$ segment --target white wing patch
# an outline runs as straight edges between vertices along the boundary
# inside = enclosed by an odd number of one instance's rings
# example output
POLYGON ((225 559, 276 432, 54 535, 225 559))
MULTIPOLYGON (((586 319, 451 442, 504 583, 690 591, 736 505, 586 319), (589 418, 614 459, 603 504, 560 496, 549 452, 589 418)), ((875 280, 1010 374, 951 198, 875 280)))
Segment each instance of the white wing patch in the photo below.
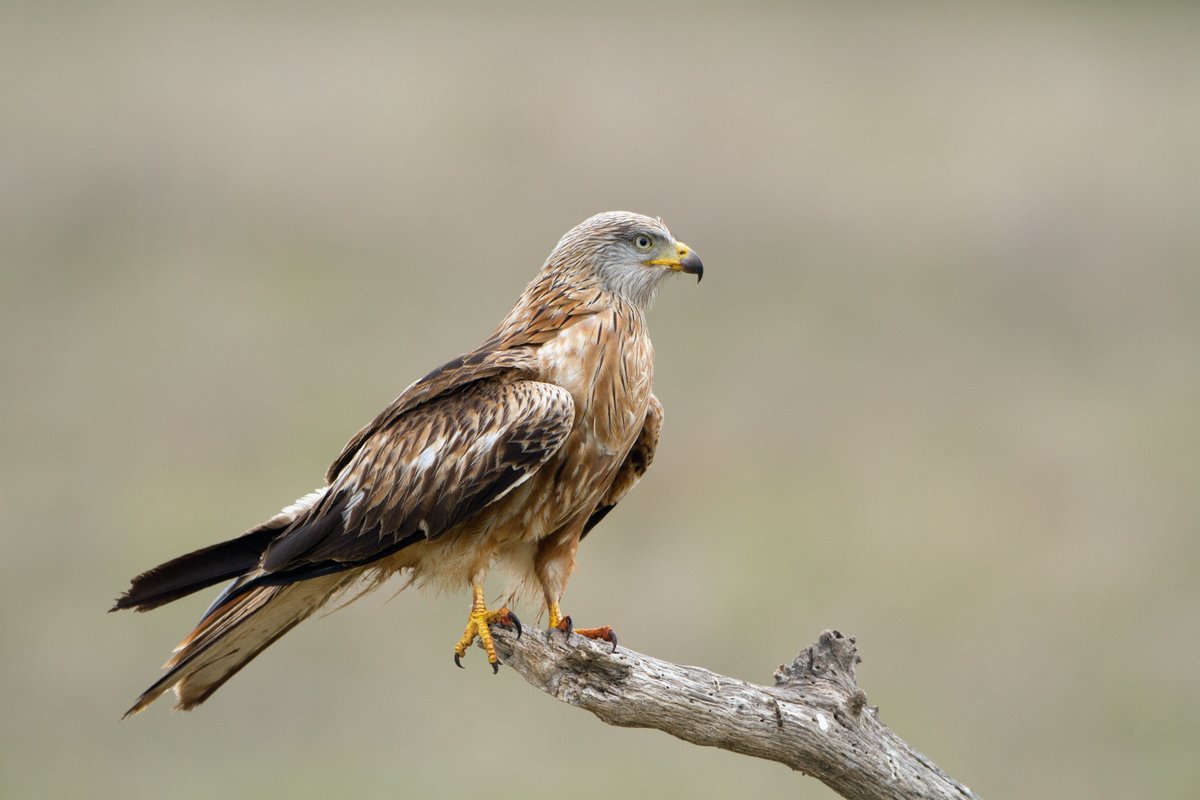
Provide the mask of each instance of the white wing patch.
POLYGON ((342 512, 343 523, 348 522, 350 516, 355 508, 362 503, 365 498, 365 493, 361 488, 353 493, 342 512))
POLYGON ((530 478, 532 477, 536 470, 529 470, 511 485, 493 499, 492 503, 496 502, 520 486, 530 478))
POLYGON ((437 456, 445 444, 445 439, 440 439, 428 446, 422 451, 416 460, 415 467, 418 471, 423 471, 434 465, 437 456))
POLYGON ((500 433, 499 431, 493 431, 479 438, 471 447, 471 451, 482 453, 490 451, 498 440, 500 433))

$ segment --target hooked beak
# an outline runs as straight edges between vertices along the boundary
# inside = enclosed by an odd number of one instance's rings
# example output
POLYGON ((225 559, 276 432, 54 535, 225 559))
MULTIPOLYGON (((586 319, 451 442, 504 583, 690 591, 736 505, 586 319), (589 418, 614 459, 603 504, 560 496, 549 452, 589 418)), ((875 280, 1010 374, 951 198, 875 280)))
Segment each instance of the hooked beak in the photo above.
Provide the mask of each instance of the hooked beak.
POLYGON ((673 270, 696 275, 698 283, 702 279, 704 268, 701 260, 695 252, 682 242, 676 242, 677 257, 673 259, 655 259, 644 262, 648 265, 664 266, 673 270))

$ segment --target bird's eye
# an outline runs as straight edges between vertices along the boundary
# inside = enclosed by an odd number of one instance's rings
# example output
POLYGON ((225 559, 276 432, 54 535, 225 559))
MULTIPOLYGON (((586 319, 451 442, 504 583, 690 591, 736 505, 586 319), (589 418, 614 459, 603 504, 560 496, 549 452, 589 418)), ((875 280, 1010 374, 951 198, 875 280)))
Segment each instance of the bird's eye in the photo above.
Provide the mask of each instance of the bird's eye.
POLYGON ((640 250, 646 251, 651 249, 653 243, 651 237, 644 234, 640 234, 635 237, 633 241, 635 246, 640 250))

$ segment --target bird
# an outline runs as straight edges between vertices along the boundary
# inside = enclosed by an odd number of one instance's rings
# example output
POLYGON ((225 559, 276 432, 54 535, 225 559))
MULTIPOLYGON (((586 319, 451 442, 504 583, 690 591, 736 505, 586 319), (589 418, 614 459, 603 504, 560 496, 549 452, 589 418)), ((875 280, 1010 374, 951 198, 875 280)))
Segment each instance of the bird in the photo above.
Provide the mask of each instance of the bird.
POLYGON ((472 592, 467 624, 453 651, 457 666, 478 639, 494 672, 501 666, 489 626, 521 630, 520 620, 507 606, 488 609, 483 586, 490 569, 500 567, 516 583, 507 601, 540 591, 550 628, 618 645, 612 627, 576 628, 560 606, 581 542, 639 481, 654 460, 664 409, 653 392, 653 352, 645 314, 666 276, 683 273, 704 277, 698 253, 674 238, 661 219, 617 210, 591 216, 564 234, 510 311, 483 343, 415 381, 346 444, 326 472, 325 483, 242 535, 175 558, 136 576, 110 610, 148 611, 211 586, 230 580, 163 667, 165 674, 140 695, 124 716, 134 715, 174 688, 177 709, 189 710, 202 703, 264 649, 336 597, 356 599, 398 574, 408 585, 472 592))

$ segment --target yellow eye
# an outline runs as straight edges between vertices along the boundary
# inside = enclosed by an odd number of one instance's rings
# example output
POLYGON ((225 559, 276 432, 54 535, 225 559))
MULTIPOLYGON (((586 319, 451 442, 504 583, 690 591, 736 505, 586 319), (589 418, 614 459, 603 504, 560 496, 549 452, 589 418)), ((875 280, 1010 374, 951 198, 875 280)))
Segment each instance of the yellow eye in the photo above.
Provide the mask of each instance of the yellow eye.
POLYGON ((640 250, 647 251, 651 249, 653 243, 651 237, 644 234, 640 234, 635 237, 633 241, 635 246, 640 250))

